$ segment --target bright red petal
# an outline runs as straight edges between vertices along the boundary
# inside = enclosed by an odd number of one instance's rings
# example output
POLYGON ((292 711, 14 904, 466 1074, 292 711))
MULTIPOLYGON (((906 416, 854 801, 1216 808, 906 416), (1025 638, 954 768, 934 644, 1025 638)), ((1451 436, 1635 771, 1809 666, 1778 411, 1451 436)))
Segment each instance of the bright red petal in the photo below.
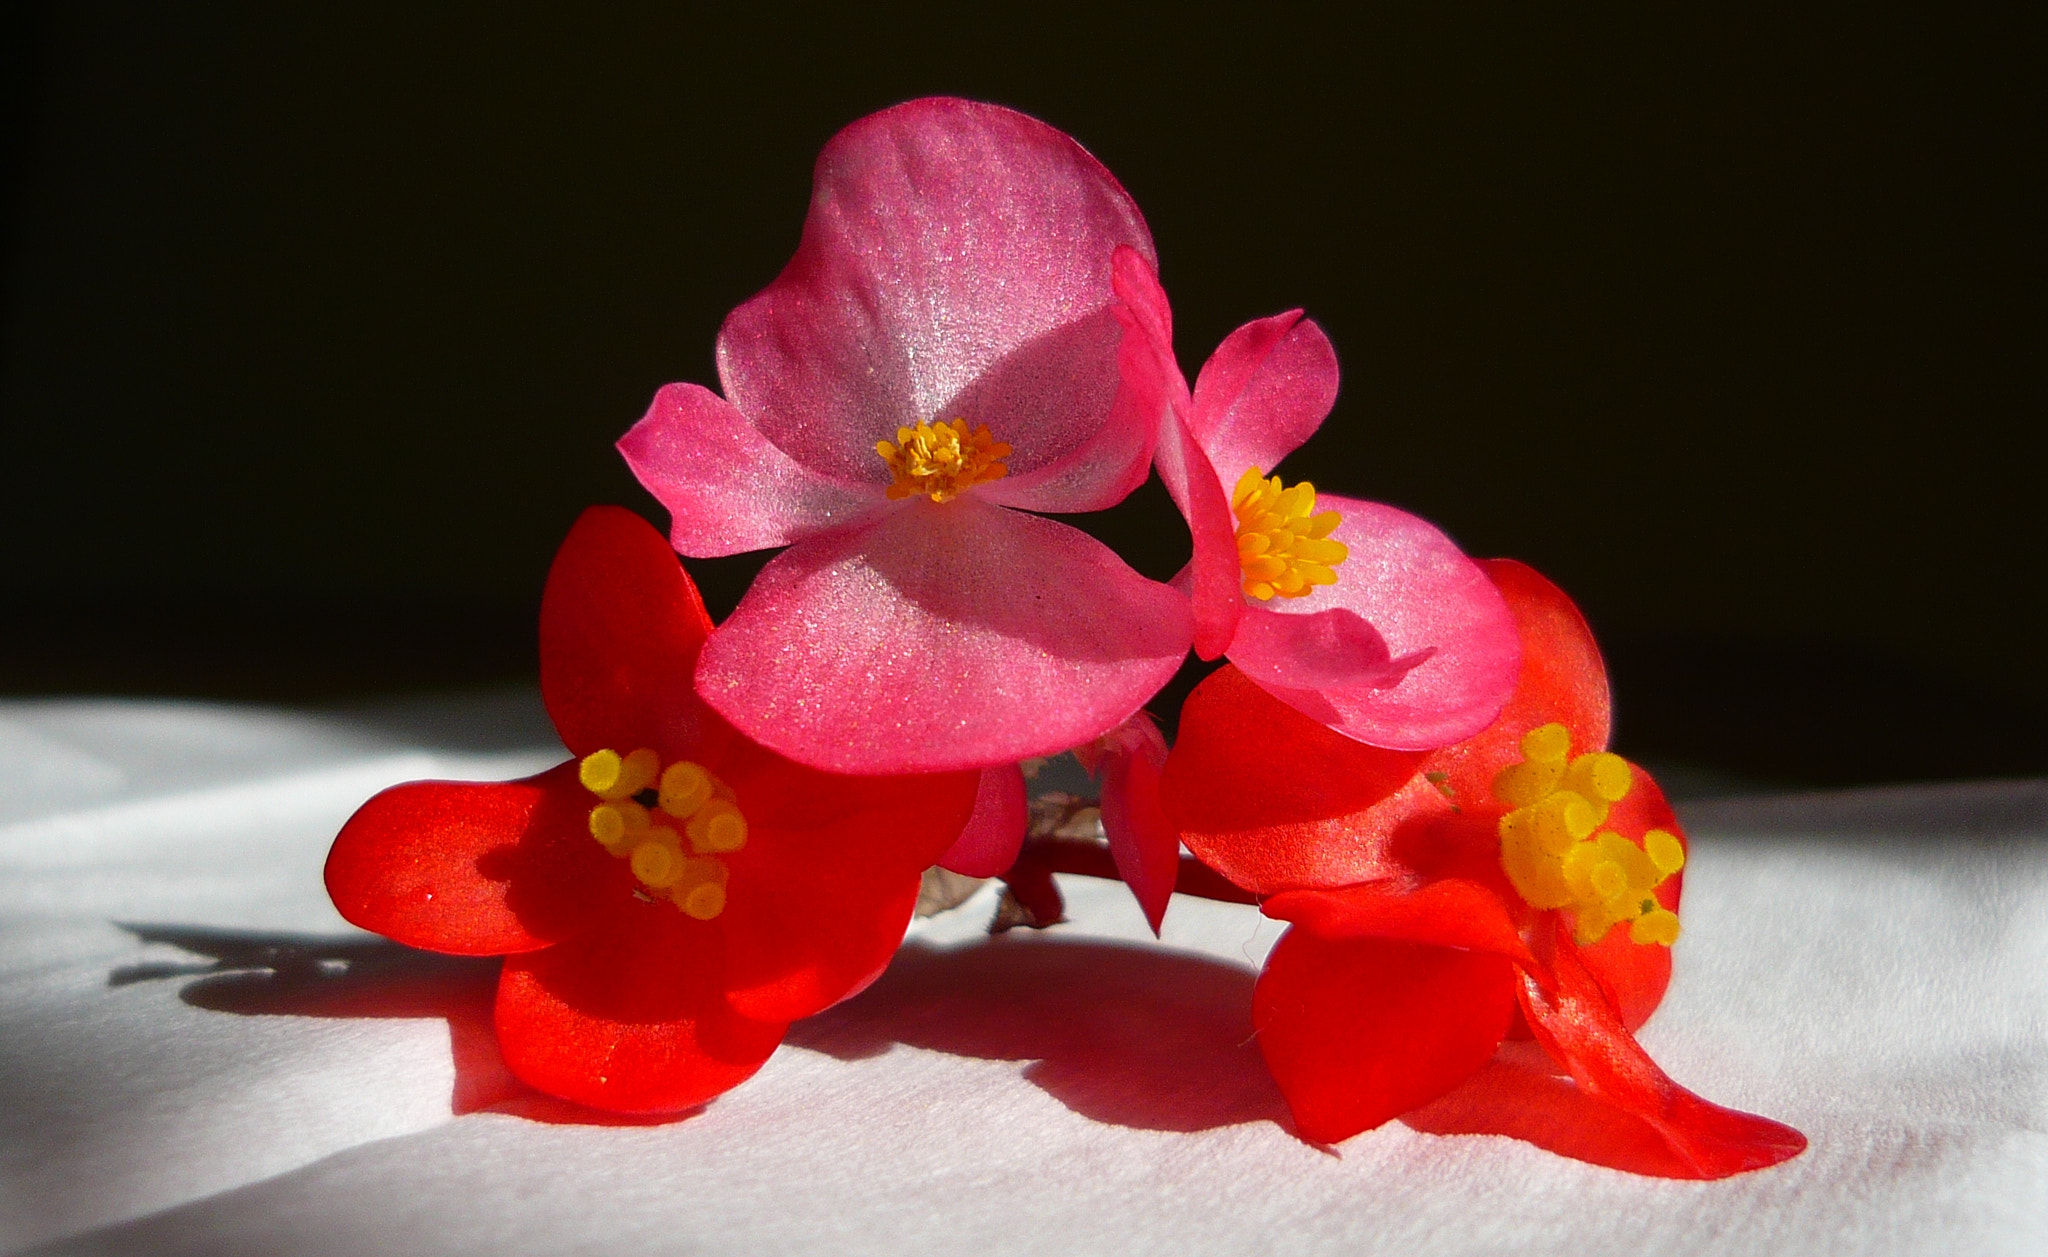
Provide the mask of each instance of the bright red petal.
POLYGON ((691 684, 698 654, 711 625, 698 593, 660 533, 634 513, 615 507, 593 507, 582 513, 555 557, 544 591, 540 625, 540 678, 544 702, 566 746, 579 758, 605 746, 623 752, 646 745, 662 752, 664 760, 714 756, 732 735, 730 729, 698 700, 691 684))
POLYGON ((1300 1135, 1315 1142, 1334 1143, 1371 1128, 1444 1094, 1484 1066, 1506 1033, 1514 1008, 1514 965, 1496 954, 1380 940, 1325 941, 1302 929, 1290 929, 1270 955, 1254 995, 1254 1022, 1261 1051, 1293 1114, 1300 1135))
POLYGON ((1422 883, 1404 879, 1364 883, 1339 889, 1284 892, 1266 899, 1261 906, 1266 916, 1295 923, 1308 932, 1328 941, 1370 938, 1489 952, 1520 962, 1534 963, 1515 920, 1493 890, 1469 881, 1451 879, 1422 883))
POLYGON ((1242 887, 1262 894, 1302 887, 1337 887, 1406 873, 1408 867, 1394 858, 1385 835, 1360 832, 1350 818, 1402 790, 1416 788, 1421 753, 1372 748, 1342 736, 1266 692, 1228 665, 1200 683, 1183 705, 1177 738, 1162 776, 1162 798, 1184 841, 1198 857, 1242 887))
POLYGON ((538 776, 508 783, 412 782, 383 791, 361 807, 339 833, 325 866, 326 886, 337 908, 350 922, 410 946, 455 954, 494 955, 531 951, 575 934, 603 904, 595 892, 608 858, 586 832, 587 797, 576 784, 572 764, 538 776))
POLYGON ((1519 741, 1529 730, 1556 721, 1571 730, 1573 754, 1605 749, 1609 735, 1610 697, 1604 664, 1583 615, 1562 591, 1528 566, 1512 560, 1486 560, 1479 563, 1506 602, 1521 643, 1521 663, 1512 695, 1496 720, 1480 734, 1432 753, 1424 771, 1440 772, 1457 799, 1483 806, 1491 801, 1492 780, 1503 767, 1520 759, 1519 741))
POLYGON ((1013 864, 1026 834, 1029 819, 1026 783, 1017 763, 991 767, 982 772, 973 812, 963 830, 936 862, 943 867, 966 876, 984 878, 997 876, 1013 864))
POLYGON ((889 482, 874 444, 919 421, 964 418, 1013 446, 1009 475, 1032 509, 1102 509, 1124 496, 1148 459, 1152 434, 1137 424, 1109 434, 1118 385, 1117 350, 1123 334, 1111 307, 1110 260, 1120 244, 1151 256, 1151 239, 1137 208, 1110 173, 1066 134, 998 105, 937 98, 913 101, 857 120, 828 142, 816 165, 811 205, 797 253, 773 284, 731 314, 718 338, 723 393, 779 449, 817 474, 854 484, 889 482), (1075 466, 1071 456, 1086 447, 1092 454, 1075 466))
POLYGON ((674 1112, 701 1104, 752 1076, 780 1042, 785 1025, 746 1019, 730 1012, 712 978, 718 969, 719 945, 716 932, 664 903, 637 903, 612 916, 606 927, 552 948, 507 959, 499 990, 495 1018, 506 1063, 519 1078, 542 1091, 592 1107, 624 1112, 674 1112))
POLYGON ((1101 818, 1118 872, 1134 894, 1156 936, 1177 881, 1179 869, 1180 835, 1164 811, 1160 795, 1160 774, 1167 756, 1167 745, 1149 717, 1141 712, 1111 737, 1117 742, 1102 758, 1101 818))
MULTIPOLYGON (((1798 1131, 1769 1119, 1713 1105, 1673 1082, 1637 1044, 1591 974, 1583 966, 1562 922, 1555 920, 1550 985, 1525 972, 1518 991, 1522 1011, 1537 1040, 1552 1057, 1567 1068, 1582 1092, 1655 1128, 1684 1165, 1674 1177, 1717 1179, 1778 1163, 1798 1154, 1808 1142, 1798 1131)), ((1628 1137, 1623 1125, 1617 1137, 1628 1137)))

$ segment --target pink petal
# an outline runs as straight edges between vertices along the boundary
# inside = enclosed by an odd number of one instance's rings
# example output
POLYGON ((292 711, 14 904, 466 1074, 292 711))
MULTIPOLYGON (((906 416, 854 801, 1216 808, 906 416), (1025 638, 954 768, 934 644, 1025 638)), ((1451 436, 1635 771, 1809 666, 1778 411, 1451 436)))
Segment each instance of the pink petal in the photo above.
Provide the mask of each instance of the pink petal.
POLYGON ((787 545, 806 535, 851 523, 885 507, 885 499, 874 485, 833 480, 809 470, 781 451, 723 399, 695 384, 673 384, 660 389, 646 415, 617 444, 636 477, 671 513, 671 544, 684 555, 706 558, 787 545))
POLYGON ((1018 764, 1001 764, 983 770, 972 814, 956 841, 937 861, 942 868, 971 877, 997 877, 1014 863, 1026 833, 1028 814, 1025 780, 1018 764))
POLYGON ((1170 678, 1185 655, 1192 631, 1186 600, 1166 586, 1144 579, 1093 538, 1053 521, 986 505, 968 495, 940 505, 921 498, 863 528, 807 540, 770 561, 732 616, 707 641, 696 678, 701 696, 754 739, 801 762, 840 772, 873 773, 981 768, 1061 751, 1100 735, 1132 714, 1170 678))
POLYGON ((1236 522, 1226 494, 1208 460, 1177 412, 1169 412, 1164 418, 1154 458, 1164 484, 1188 521, 1193 553, 1186 572, 1194 620, 1194 650, 1203 659, 1213 659, 1232 649, 1245 609, 1240 558, 1236 540, 1236 522))
MULTIPOLYGON (((1009 474, 1021 480, 1055 465, 1100 436, 1117 399, 1119 324, 1109 306, 1111 253, 1120 245, 1153 251, 1143 218, 1116 180, 1072 139, 1036 120, 997 106, 936 97, 911 102, 856 121, 828 142, 815 171, 811 206, 797 253, 772 285, 732 313, 720 334, 718 354, 725 395, 776 446, 819 475, 852 483, 888 483, 874 444, 921 420, 964 418, 1012 445, 1009 474)), ((1053 475, 1064 500, 1116 499, 1142 449, 1112 438, 1114 453, 1053 475)))
POLYGON ((1368 684, 1325 689, 1270 683, 1254 675, 1262 687, 1304 713, 1361 742, 1390 749, 1427 750, 1458 741, 1484 729, 1500 711, 1512 691, 1520 664, 1520 644, 1513 619, 1495 584, 1447 536, 1423 520, 1387 505, 1318 493, 1317 509, 1341 511, 1344 520, 1332 535, 1350 549, 1349 558, 1337 569, 1338 581, 1297 599, 1274 599, 1265 609, 1279 615, 1305 616, 1339 608, 1353 612, 1378 633, 1395 662, 1431 650, 1391 687, 1368 684))
POLYGON ((1434 652, 1428 647, 1394 660, 1382 635, 1356 613, 1340 606, 1309 614, 1289 614, 1263 606, 1247 606, 1229 653, 1232 662, 1267 689, 1292 688, 1321 691, 1335 689, 1384 689, 1395 685, 1434 652))
POLYGON ((1191 429, 1228 486, 1254 466, 1269 474, 1279 462, 1313 435, 1334 404, 1338 389, 1339 371, 1334 351, 1322 330, 1298 310, 1245 324, 1225 339, 1201 370, 1193 394, 1191 429))
POLYGON ((1160 778, 1167 755, 1166 743, 1149 717, 1141 711, 1103 740, 1109 744, 1101 758, 1101 804, 1103 824, 1119 874, 1131 889, 1154 932, 1158 933, 1179 872, 1180 841, 1178 827, 1168 818, 1161 799, 1160 778))

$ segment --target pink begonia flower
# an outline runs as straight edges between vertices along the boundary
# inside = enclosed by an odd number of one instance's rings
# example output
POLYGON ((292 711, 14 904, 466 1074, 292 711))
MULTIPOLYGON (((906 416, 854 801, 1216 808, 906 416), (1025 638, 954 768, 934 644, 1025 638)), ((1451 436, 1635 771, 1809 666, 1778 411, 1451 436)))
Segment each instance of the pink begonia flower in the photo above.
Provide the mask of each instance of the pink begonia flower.
POLYGON ((1136 206, 1106 169, 1061 131, 999 106, 935 97, 894 107, 851 124, 823 149, 799 249, 779 278, 727 318, 716 347, 724 398, 693 384, 668 385, 618 446, 638 478, 672 513, 671 543, 686 556, 708 557, 784 545, 705 647, 697 676, 702 698, 749 736, 798 761, 834 771, 868 773, 987 767, 1063 751, 1117 726, 1160 688, 1183 660, 1192 632, 1188 603, 1076 529, 1025 512, 1086 512, 1113 506, 1147 477, 1158 418, 1121 382, 1120 359, 1150 351, 1127 341, 1113 302, 1110 259, 1119 247, 1150 260, 1153 243, 1136 206))
POLYGON ((1511 693, 1521 657, 1514 622, 1496 588, 1447 536, 1425 521, 1386 505, 1317 492, 1307 483, 1283 489, 1272 468, 1316 431, 1334 403, 1339 375, 1334 353, 1322 330, 1298 310, 1245 324, 1223 341, 1189 390, 1172 351, 1171 313, 1151 258, 1128 248, 1116 254, 1114 285, 1122 318, 1152 351, 1149 359, 1128 354, 1127 383, 1161 420, 1154 462, 1190 526, 1194 557, 1176 582, 1190 593, 1194 618, 1194 649, 1205 660, 1224 656, 1271 694, 1354 740, 1390 749, 1427 750, 1469 737, 1491 723, 1511 693))

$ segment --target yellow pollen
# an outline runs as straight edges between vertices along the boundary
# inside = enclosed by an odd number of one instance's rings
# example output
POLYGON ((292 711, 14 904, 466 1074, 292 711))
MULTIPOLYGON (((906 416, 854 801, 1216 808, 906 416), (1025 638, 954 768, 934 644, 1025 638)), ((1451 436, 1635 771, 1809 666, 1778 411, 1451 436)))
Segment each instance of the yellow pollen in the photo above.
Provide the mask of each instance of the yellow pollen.
POLYGON ((1244 593, 1258 601, 1307 596, 1316 586, 1336 584, 1335 568, 1348 558, 1347 546, 1329 538, 1342 519, 1337 511, 1315 512, 1315 488, 1307 481, 1286 489, 1278 476, 1267 479, 1256 466, 1244 472, 1231 494, 1232 511, 1237 521, 1237 541, 1244 593))
POLYGON ((724 912, 730 868, 718 857, 744 849, 750 830, 733 791, 702 765, 680 760, 663 767, 658 752, 642 747, 625 755, 605 748, 582 759, 578 779, 601 800, 590 810, 588 822, 592 837, 614 856, 626 859, 635 879, 647 888, 664 892, 679 910, 698 920, 712 920, 724 912), (658 799, 654 808, 642 800, 658 799))
POLYGON ((965 418, 935 424, 922 421, 915 428, 899 427, 896 442, 878 441, 876 450, 895 477, 886 494, 892 501, 924 494, 942 504, 974 485, 1000 479, 1009 474, 1005 460, 1013 453, 1011 445, 995 440, 985 423, 970 432, 965 418))
POLYGON ((1534 729, 1521 740, 1522 761, 1504 767, 1492 783, 1494 795, 1512 809, 1499 820, 1502 867, 1522 898, 1536 909, 1572 909, 1579 943, 1596 943, 1618 923, 1628 922, 1634 943, 1669 946, 1681 933, 1678 916, 1660 905, 1653 891, 1685 865, 1684 847, 1676 836, 1662 829, 1649 829, 1638 843, 1601 827, 1631 788, 1632 770, 1623 758, 1603 751, 1570 757, 1570 732, 1560 723, 1534 729))

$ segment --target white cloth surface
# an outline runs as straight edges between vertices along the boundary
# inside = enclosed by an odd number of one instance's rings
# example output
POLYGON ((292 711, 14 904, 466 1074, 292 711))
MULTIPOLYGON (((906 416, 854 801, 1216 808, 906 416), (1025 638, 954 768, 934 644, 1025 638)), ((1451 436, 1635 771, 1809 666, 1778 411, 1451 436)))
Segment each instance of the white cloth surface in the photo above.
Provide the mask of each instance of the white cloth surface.
POLYGON ((489 964, 404 953, 347 928, 324 897, 319 869, 348 812, 382 785, 422 776, 509 778, 554 762, 560 751, 458 751, 433 732, 463 724, 445 711, 408 723, 188 703, 0 702, 0 1252, 99 1253, 1366 1253, 2048 1253, 2048 1016, 2048 781, 1707 802, 1681 809, 1694 843, 1672 989, 1640 1038, 1670 1074, 1710 1099, 1795 1124, 1813 1145, 1787 1165, 1706 1185, 1646 1179, 1577 1162, 1505 1136, 1429 1135, 1395 1122, 1326 1152, 1296 1141, 1248 1034, 1251 979, 1280 929, 1249 908, 1176 898, 1158 943, 1120 885, 1065 878, 1070 924, 984 939, 990 894, 919 926, 894 968, 864 995, 799 1027, 754 1080, 688 1118, 656 1124, 582 1125, 507 1080, 482 1034, 489 964), (211 957, 277 959, 284 971, 213 972, 211 957))

